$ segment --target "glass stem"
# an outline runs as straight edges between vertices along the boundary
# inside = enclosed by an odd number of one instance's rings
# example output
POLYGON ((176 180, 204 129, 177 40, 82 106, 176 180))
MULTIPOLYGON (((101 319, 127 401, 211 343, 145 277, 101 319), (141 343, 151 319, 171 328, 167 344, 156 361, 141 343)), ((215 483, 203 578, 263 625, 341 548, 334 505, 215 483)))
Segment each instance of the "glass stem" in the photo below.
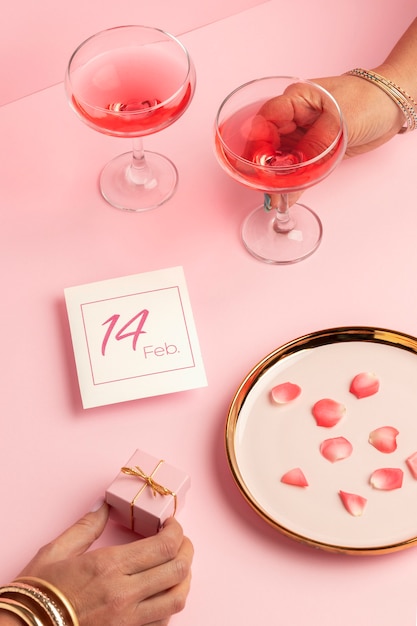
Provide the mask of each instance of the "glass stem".
POLYGON ((147 187, 155 186, 156 182, 153 178, 152 173, 147 163, 143 146, 143 141, 141 137, 135 137, 133 140, 133 152, 132 161, 127 174, 131 182, 138 185, 143 185, 147 187))
POLYGON ((283 193, 279 195, 279 200, 276 206, 271 205, 271 209, 275 209, 275 216, 274 223, 273 227, 276 232, 281 233, 287 233, 291 231, 295 226, 295 221, 291 215, 289 203, 289 198, 287 193, 283 193))

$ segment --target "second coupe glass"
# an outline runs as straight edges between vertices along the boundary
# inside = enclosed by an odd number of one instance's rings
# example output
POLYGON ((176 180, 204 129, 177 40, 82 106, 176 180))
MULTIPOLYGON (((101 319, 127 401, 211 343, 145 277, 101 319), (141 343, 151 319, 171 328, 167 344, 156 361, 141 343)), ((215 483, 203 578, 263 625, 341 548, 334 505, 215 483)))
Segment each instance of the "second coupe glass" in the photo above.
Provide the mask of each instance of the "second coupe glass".
POLYGON ((291 205, 291 193, 297 193, 319 182, 331 172, 343 157, 346 146, 346 132, 340 108, 331 94, 313 82, 290 77, 272 76, 251 81, 239 87, 226 97, 219 109, 215 124, 215 140, 218 160, 227 173, 240 183, 265 194, 264 204, 253 211, 243 224, 242 237, 247 250, 255 257, 265 262, 275 264, 287 264, 302 260, 314 252, 321 241, 322 227, 320 219, 310 208, 301 203, 291 205))
POLYGON ((116 27, 99 32, 82 43, 72 55, 67 68, 65 84, 69 101, 73 109, 84 122, 94 129, 108 135, 133 139, 133 150, 115 158, 103 169, 100 179, 100 188, 103 196, 114 207, 131 211, 141 211, 157 207, 170 198, 176 189, 177 181, 177 171, 175 166, 168 158, 156 153, 143 151, 142 137, 161 130, 174 122, 184 113, 192 99, 195 87, 195 70, 187 50, 177 38, 159 29, 138 25, 116 27))

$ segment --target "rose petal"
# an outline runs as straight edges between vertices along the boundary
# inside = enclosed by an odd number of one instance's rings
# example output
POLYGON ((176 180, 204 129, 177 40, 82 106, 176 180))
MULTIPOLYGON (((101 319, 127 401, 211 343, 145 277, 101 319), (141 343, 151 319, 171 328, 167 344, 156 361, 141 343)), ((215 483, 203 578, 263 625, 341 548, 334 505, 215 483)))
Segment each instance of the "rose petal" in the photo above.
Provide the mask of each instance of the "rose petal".
POLYGON ((325 398, 315 403, 312 409, 312 413, 318 426, 327 427, 327 428, 332 427, 340 421, 344 415, 346 410, 344 405, 331 399, 325 398))
POLYGON ((412 475, 416 480, 417 478, 417 451, 416 451, 406 459, 406 463, 412 475))
POLYGON ((340 490, 339 495, 344 506, 347 511, 353 516, 361 516, 367 503, 367 499, 357 494, 350 493, 340 490))
POLYGON ((308 482, 303 472, 300 468, 293 468, 284 474, 281 478, 281 482, 287 484, 300 487, 304 487, 308 486, 308 482))
POLYGON ((398 468, 381 468, 373 472, 370 478, 370 483, 375 489, 382 490, 393 490, 401 488, 403 480, 403 471, 398 468))
POLYGON ((344 437, 337 437, 324 440, 320 445, 320 451, 323 457, 333 463, 337 461, 342 460, 350 456, 353 450, 352 444, 344 437))
POLYGON ((399 432, 396 428, 389 426, 385 426, 376 429, 371 432, 368 439, 369 443, 379 451, 385 453, 391 453, 397 449, 397 443, 396 438, 399 432))
POLYGON ((379 388, 379 381, 375 374, 367 372, 363 372, 356 375, 353 379, 350 386, 350 392, 354 395, 359 399, 361 399, 373 395, 378 392, 379 388))
POLYGON ((284 404, 292 401, 300 395, 301 391, 301 387, 293 383, 289 382, 285 382, 278 385, 274 387, 271 391, 271 396, 274 402, 278 404, 284 404))

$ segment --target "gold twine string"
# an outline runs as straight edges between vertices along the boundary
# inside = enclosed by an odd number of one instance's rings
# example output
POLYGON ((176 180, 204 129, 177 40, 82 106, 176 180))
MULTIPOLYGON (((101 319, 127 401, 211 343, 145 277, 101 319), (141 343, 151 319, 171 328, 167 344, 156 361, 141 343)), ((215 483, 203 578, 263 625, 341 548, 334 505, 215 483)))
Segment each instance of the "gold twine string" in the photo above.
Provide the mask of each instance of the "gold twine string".
POLYGON ((172 496, 174 500, 174 509, 173 516, 175 516, 177 505, 177 494, 164 486, 156 482, 153 477, 159 468, 164 462, 162 459, 148 476, 139 466, 129 467, 122 467, 121 472, 127 475, 139 478, 143 480, 144 484, 142 487, 134 497, 130 503, 131 523, 131 529, 134 530, 134 506, 136 501, 148 485, 151 489, 154 497, 158 494, 164 496, 172 496))

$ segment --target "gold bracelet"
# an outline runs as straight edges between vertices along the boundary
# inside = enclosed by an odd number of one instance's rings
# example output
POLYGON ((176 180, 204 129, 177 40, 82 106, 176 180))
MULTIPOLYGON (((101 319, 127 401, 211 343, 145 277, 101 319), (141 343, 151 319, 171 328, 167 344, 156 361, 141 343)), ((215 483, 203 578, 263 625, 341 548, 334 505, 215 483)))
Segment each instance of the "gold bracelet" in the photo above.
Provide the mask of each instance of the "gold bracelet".
POLYGON ((400 129, 399 134, 417 129, 417 102, 405 91, 395 83, 372 71, 360 68, 356 68, 347 72, 345 74, 356 76, 373 83, 388 95, 402 111, 406 121, 406 125, 400 129))
POLYGON ((23 622, 29 626, 43 626, 41 620, 25 606, 12 599, 6 598, 4 599, 0 599, 0 609, 13 614, 20 618, 23 622))
POLYGON ((54 602, 47 596, 38 589, 22 582, 15 582, 0 588, 0 595, 12 600, 16 595, 23 604, 36 615, 40 617, 39 612, 50 621, 52 626, 67 626, 64 618, 61 612, 54 602))
POLYGON ((66 623, 73 626, 79 626, 79 622, 75 610, 73 606, 66 596, 56 587, 52 584, 42 579, 34 577, 22 577, 17 579, 13 582, 20 583, 25 583, 29 585, 32 585, 47 596, 52 596, 53 599, 63 615, 66 623))

